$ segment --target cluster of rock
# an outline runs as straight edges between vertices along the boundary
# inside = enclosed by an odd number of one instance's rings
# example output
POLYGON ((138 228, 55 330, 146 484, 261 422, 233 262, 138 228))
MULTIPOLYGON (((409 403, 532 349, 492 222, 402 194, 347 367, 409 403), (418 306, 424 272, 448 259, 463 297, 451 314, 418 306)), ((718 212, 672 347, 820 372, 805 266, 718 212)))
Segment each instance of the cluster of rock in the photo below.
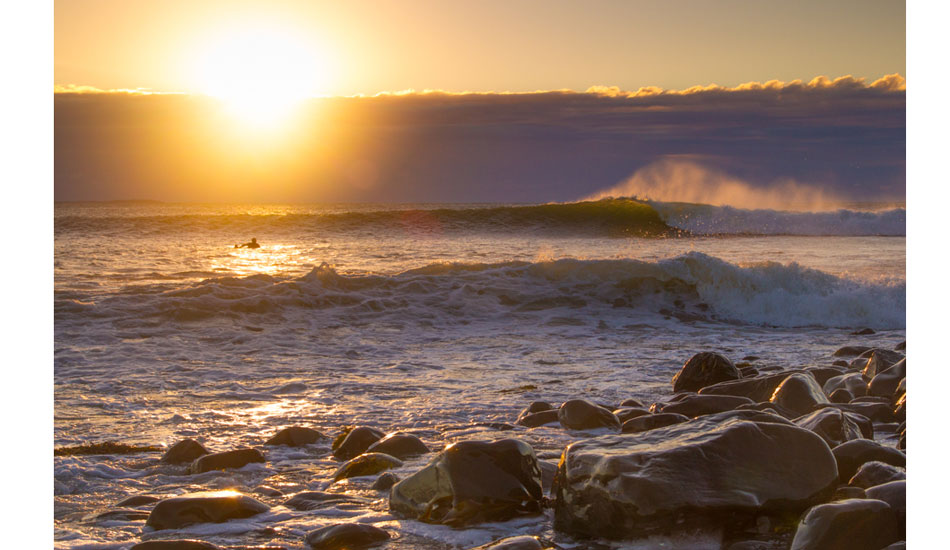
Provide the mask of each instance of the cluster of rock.
MULTIPOLYGON (((401 480, 389 470, 403 466, 403 461, 431 452, 419 438, 409 433, 384 433, 367 425, 344 430, 332 443, 332 456, 341 462, 331 481, 379 474, 372 489, 389 492, 389 508, 396 516, 460 528, 484 522, 503 521, 553 508, 555 529, 579 538, 629 539, 696 531, 722 533, 725 547, 737 549, 780 541, 798 550, 899 547, 905 536, 905 451, 906 358, 891 350, 841 348, 835 365, 792 370, 739 368, 722 354, 706 352, 690 357, 673 379, 673 397, 647 406, 632 398, 615 406, 574 398, 557 407, 538 400, 521 411, 515 424, 529 428, 556 424, 570 431, 593 431, 564 448, 558 466, 539 460, 531 446, 520 439, 457 442, 447 446, 420 469, 401 480), (894 446, 873 440, 876 432, 897 435, 894 446)), ((238 493, 198 493, 164 500, 125 502, 126 506, 153 504, 145 524, 155 530, 248 517, 270 510, 268 505, 238 493)), ((168 449, 161 461, 186 465, 191 474, 238 467, 267 460, 260 450, 248 448, 211 454, 197 441, 185 440, 168 449)), ((315 549, 362 548, 386 542, 390 533, 366 524, 336 524, 309 533, 304 542, 315 549)), ((297 494, 282 504, 295 510, 311 510, 352 498, 344 494, 314 491, 297 494)), ((309 445, 325 437, 314 429, 291 427, 278 433, 264 445, 309 445)), ((538 550, 557 546, 539 537, 518 536, 479 547, 496 550, 538 550)), ((132 547, 136 550, 215 548, 201 541, 148 541, 132 547)))

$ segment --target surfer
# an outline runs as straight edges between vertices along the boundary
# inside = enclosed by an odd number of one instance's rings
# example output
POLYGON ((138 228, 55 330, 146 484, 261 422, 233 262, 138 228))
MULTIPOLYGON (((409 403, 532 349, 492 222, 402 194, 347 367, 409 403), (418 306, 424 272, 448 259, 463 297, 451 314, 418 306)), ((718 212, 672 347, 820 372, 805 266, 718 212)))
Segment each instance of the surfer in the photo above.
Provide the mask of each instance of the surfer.
POLYGON ((257 243, 256 238, 252 238, 251 241, 240 245, 235 244, 235 248, 242 248, 247 247, 245 248, 253 249, 260 248, 260 245, 257 243))

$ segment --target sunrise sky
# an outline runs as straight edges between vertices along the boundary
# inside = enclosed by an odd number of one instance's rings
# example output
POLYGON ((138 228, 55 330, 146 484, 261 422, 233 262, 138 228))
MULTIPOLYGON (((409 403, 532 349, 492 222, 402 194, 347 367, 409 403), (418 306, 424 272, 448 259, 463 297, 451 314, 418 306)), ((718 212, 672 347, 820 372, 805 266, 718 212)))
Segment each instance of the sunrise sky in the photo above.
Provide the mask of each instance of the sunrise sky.
POLYGON ((640 1, 560 2, 287 2, 59 0, 55 4, 55 195, 57 200, 146 199, 219 202, 524 202, 577 200, 613 189, 641 171, 682 161, 712 177, 737 179, 754 187, 792 183, 823 188, 840 200, 902 200, 905 192, 905 6, 900 1, 774 2, 746 1, 640 1))

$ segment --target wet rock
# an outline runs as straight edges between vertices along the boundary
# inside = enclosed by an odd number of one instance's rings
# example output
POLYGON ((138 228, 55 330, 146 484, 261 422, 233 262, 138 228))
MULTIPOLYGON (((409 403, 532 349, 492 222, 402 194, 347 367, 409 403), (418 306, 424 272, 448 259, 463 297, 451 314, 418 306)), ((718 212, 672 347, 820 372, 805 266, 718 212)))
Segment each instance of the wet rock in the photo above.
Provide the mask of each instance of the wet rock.
POLYGON ((499 539, 487 544, 471 549, 472 550, 544 550, 556 547, 554 544, 539 537, 535 536, 521 535, 523 536, 516 536, 499 539))
POLYGON ((282 445, 296 447, 312 444, 325 437, 322 433, 316 430, 309 428, 297 426, 290 426, 279 431, 264 443, 264 445, 273 446, 282 445))
POLYGON ((156 530, 167 529, 175 529, 198 523, 219 523, 232 519, 247 518, 269 510, 268 506, 249 496, 231 492, 221 492, 219 493, 200 493, 163 500, 157 503, 149 515, 146 525, 156 530))
POLYGON ((192 439, 185 439, 171 446, 161 457, 161 461, 170 464, 175 464, 190 463, 201 456, 209 454, 209 451, 200 443, 192 439))
POLYGON ((439 523, 457 527, 488 521, 503 521, 520 515, 540 513, 542 495, 541 470, 534 452, 530 445, 520 440, 506 439, 494 442, 476 441, 462 441, 450 445, 422 469, 393 486, 390 497, 390 509, 395 513, 429 523, 439 523))
POLYGON ((831 367, 807 367, 804 372, 811 375, 815 379, 819 386, 823 386, 828 379, 848 373, 846 369, 831 367))
POLYGON ((694 422, 703 421, 709 424, 716 423, 722 423, 728 420, 744 420, 758 422, 778 423, 790 426, 796 426, 793 422, 769 410, 758 410, 747 409, 743 410, 734 410, 706 415, 690 421, 694 422))
POLYGON ((547 493, 552 486, 554 478, 557 472, 557 465, 540 459, 538 462, 541 472, 542 492, 547 493))
POLYGON ((193 462, 189 468, 190 473, 196 474, 216 470, 234 469, 243 467, 252 463, 262 463, 266 462, 264 455, 258 449, 248 448, 244 448, 201 456, 193 462))
POLYGON ((133 495, 117 503, 116 506, 123 507, 136 507, 157 502, 161 499, 153 496, 143 495, 133 495))
POLYGON ((899 439, 898 441, 897 448, 902 451, 906 451, 906 429, 900 431, 899 439))
POLYGON ((819 405, 829 403, 828 399, 813 377, 799 373, 790 375, 779 384, 769 401, 801 415, 811 412, 819 405))
POLYGON ((896 389, 893 396, 898 397, 906 393, 906 376, 905 378, 901 380, 896 389))
POLYGON ((357 477, 373 475, 386 470, 403 466, 403 462, 395 457, 386 454, 375 452, 367 452, 347 461, 338 468, 332 477, 334 482, 353 477, 357 477))
POLYGON ((697 391, 704 387, 725 381, 739 379, 741 374, 731 360, 718 353, 712 352, 700 352, 690 358, 672 380, 674 392, 689 391, 697 391))
POLYGON ((860 466, 854 476, 849 480, 848 485, 865 489, 890 482, 904 480, 906 479, 906 473, 904 469, 878 461, 872 461, 864 463, 860 466))
POLYGON ((854 398, 850 403, 880 403, 889 404, 890 400, 886 397, 874 396, 863 396, 854 398))
POLYGON ((833 448, 832 452, 836 460, 840 481, 845 484, 853 477, 862 464, 872 461, 880 461, 894 466, 905 467, 906 463, 906 457, 903 452, 868 439, 858 439, 844 443, 833 448))
POLYGON ((354 523, 352 524, 339 524, 327 526, 308 533, 305 539, 306 544, 315 550, 352 550, 371 547, 382 543, 390 539, 389 532, 371 525, 354 523))
POLYGON ((141 542, 132 546, 130 550, 220 550, 220 547, 207 542, 197 540, 183 539, 181 540, 157 540, 141 542))
POLYGON ((295 495, 283 503, 285 507, 301 511, 309 511, 338 506, 343 503, 364 503, 361 499, 347 495, 343 493, 332 493, 320 491, 304 491, 295 495))
POLYGON ((895 393, 901 381, 905 379, 906 373, 906 359, 902 359, 891 366, 875 375, 868 384, 867 389, 868 395, 885 397, 891 399, 895 393))
POLYGON ((528 414, 519 418, 516 423, 528 427, 536 427, 547 424, 558 422, 558 410, 556 409, 541 411, 534 413, 528 414))
POLYGON ((863 434, 857 422, 850 418, 849 414, 834 408, 824 408, 798 418, 793 421, 798 426, 818 434, 831 448, 847 441, 862 438, 863 434))
POLYGON ((641 409, 645 408, 645 404, 639 400, 632 398, 627 398, 620 404, 620 408, 632 408, 641 409))
POLYGON ((832 366, 843 367, 848 370, 849 365, 848 361, 841 359, 839 359, 832 362, 832 366))
POLYGON ((563 428, 573 430, 583 430, 605 428, 619 430, 621 426, 619 419, 609 410, 585 399, 573 399, 562 404, 558 411, 558 420, 563 428))
POLYGON ((763 402, 769 400, 780 383, 790 374, 797 371, 760 375, 752 378, 723 382, 699 389, 699 395, 729 395, 746 397, 756 402, 763 402))
POLYGON ((793 419, 802 416, 783 407, 777 405, 766 401, 766 402, 755 403, 751 405, 741 405, 735 409, 738 410, 755 410, 765 412, 770 412, 787 419, 793 419))
POLYGON ((848 412, 860 414, 876 422, 888 423, 894 421, 894 411, 891 406, 885 403, 878 403, 856 402, 853 401, 847 404, 835 404, 831 403, 819 406, 818 408, 827 407, 833 407, 848 412))
POLYGON ((402 460, 430 452, 427 446, 415 435, 403 433, 394 433, 386 436, 371 445, 367 450, 368 453, 383 453, 397 458, 402 460))
POLYGON ((868 346, 843 346, 834 352, 833 355, 835 357, 839 357, 858 356, 867 351, 873 349, 868 346))
POLYGON ((897 351, 905 351, 906 349, 906 341, 902 341, 896 345, 894 349, 897 351))
POLYGON ((901 538, 905 538, 906 514, 906 480, 898 480, 870 487, 865 490, 867 498, 879 500, 886 502, 896 513, 901 531, 901 538))
POLYGON ((739 371, 742 378, 751 377, 757 376, 759 374, 759 370, 755 367, 749 366, 738 367, 737 365, 739 371))
POLYGON ((653 414, 637 417, 624 422, 621 429, 622 433, 638 433, 689 421, 689 417, 680 414, 672 413, 660 413, 658 414, 653 414))
POLYGON ((550 410, 554 410, 554 408, 550 403, 542 401, 535 401, 531 403, 530 402, 529 406, 522 410, 519 414, 517 423, 522 418, 531 414, 544 411, 550 410))
POLYGON ((852 499, 816 506, 809 510, 799 524, 790 550, 856 550, 879 549, 900 539, 899 529, 894 511, 883 501, 868 499, 852 499))
POLYGON ((680 414, 690 417, 695 417, 727 411, 736 409, 739 405, 754 404, 752 400, 745 397, 722 395, 689 395, 675 402, 654 404, 651 408, 656 413, 671 413, 680 414))
POLYGON ((97 514, 94 518, 95 521, 105 521, 109 520, 128 521, 133 521, 146 520, 150 513, 139 510, 123 508, 117 508, 97 514))
POLYGON ((904 422, 906 418, 906 394, 902 394, 899 399, 898 399, 894 409, 893 416, 895 420, 900 422, 904 422))
POLYGON ((904 541, 900 541, 889 545, 882 550, 906 550, 906 542, 904 541))
POLYGON ((400 478, 395 474, 391 472, 386 472, 378 477, 371 487, 371 489, 379 491, 388 491, 394 484, 398 482, 400 478))
POLYGON ((837 488, 831 500, 844 500, 858 498, 858 499, 867 498, 864 489, 859 487, 845 486, 837 488))
POLYGON ((333 456, 338 460, 349 460, 365 452, 371 445, 384 437, 384 433, 376 428, 364 426, 353 428, 343 433, 334 443, 332 447, 333 456))
POLYGON ((764 513, 796 513, 831 496, 838 482, 834 458, 824 441, 812 432, 780 423, 731 420, 717 423, 701 417, 688 422, 649 431, 636 436, 605 436, 571 443, 563 452, 555 484, 555 529, 574 535, 618 539, 699 529, 754 527, 758 517, 764 513))
POLYGON ((621 408, 613 411, 616 417, 620 420, 621 424, 633 418, 650 414, 652 413, 648 410, 643 408, 621 408))
POLYGON ((876 348, 861 355, 858 359, 863 359, 866 355, 867 359, 862 369, 862 373, 867 380, 871 380, 875 376, 898 362, 904 358, 903 354, 894 351, 876 348))
POLYGON ((846 389, 842 388, 838 388, 832 392, 829 396, 829 400, 833 403, 847 403, 851 401, 854 397, 851 392, 846 389))
POLYGON ((876 334, 874 330, 866 327, 852 332, 849 334, 854 335, 871 335, 876 334))

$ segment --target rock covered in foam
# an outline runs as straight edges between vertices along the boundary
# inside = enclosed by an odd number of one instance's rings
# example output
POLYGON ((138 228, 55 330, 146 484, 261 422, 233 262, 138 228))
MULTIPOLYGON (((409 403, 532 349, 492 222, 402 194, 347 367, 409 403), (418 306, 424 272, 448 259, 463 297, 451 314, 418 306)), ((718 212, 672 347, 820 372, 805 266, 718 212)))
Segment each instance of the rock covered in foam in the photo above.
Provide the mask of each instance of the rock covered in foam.
POLYGON ((741 374, 732 361, 719 353, 711 352, 701 352, 692 356, 672 379, 673 392, 692 391, 697 391, 706 386, 712 385, 717 383, 741 378, 741 374))
POLYGON ((808 510, 798 526, 790 550, 856 550, 879 549, 899 540, 900 532, 895 512, 885 502, 871 499, 851 499, 816 506, 808 510))
POLYGON ((199 493, 162 500, 154 506, 145 524, 157 530, 175 529, 198 523, 219 523, 232 519, 240 519, 250 517, 268 511, 270 507, 249 496, 231 492, 222 492, 218 493, 199 493))
POLYGON ((540 513, 542 494, 540 465, 531 446, 520 440, 506 439, 493 442, 477 441, 461 441, 448 446, 419 471, 394 485, 390 495, 390 509, 395 513, 429 523, 440 523, 457 527, 488 521, 503 521, 519 515, 540 513))
POLYGON ((812 376, 799 373, 787 376, 776 388, 769 402, 801 415, 809 413, 819 405, 829 403, 826 395, 812 376))
POLYGON ((620 430, 621 424, 618 418, 608 409, 585 399, 573 399, 562 404, 558 411, 558 421, 564 429, 579 430, 606 428, 620 430))
POLYGON ((264 456, 259 450, 251 448, 244 448, 201 456, 190 465, 189 471, 194 474, 202 473, 215 470, 235 469, 240 468, 252 463, 263 463, 267 461, 264 456))
POLYGON ((572 443, 563 452, 555 484, 555 528, 572 534, 620 539, 697 528, 719 528, 725 525, 754 523, 760 514, 798 512, 831 496, 837 484, 837 472, 834 459, 826 443, 814 433, 785 423, 780 418, 773 422, 755 422, 737 419, 724 420, 702 417, 688 422, 652 430, 636 436, 604 436, 572 443))

